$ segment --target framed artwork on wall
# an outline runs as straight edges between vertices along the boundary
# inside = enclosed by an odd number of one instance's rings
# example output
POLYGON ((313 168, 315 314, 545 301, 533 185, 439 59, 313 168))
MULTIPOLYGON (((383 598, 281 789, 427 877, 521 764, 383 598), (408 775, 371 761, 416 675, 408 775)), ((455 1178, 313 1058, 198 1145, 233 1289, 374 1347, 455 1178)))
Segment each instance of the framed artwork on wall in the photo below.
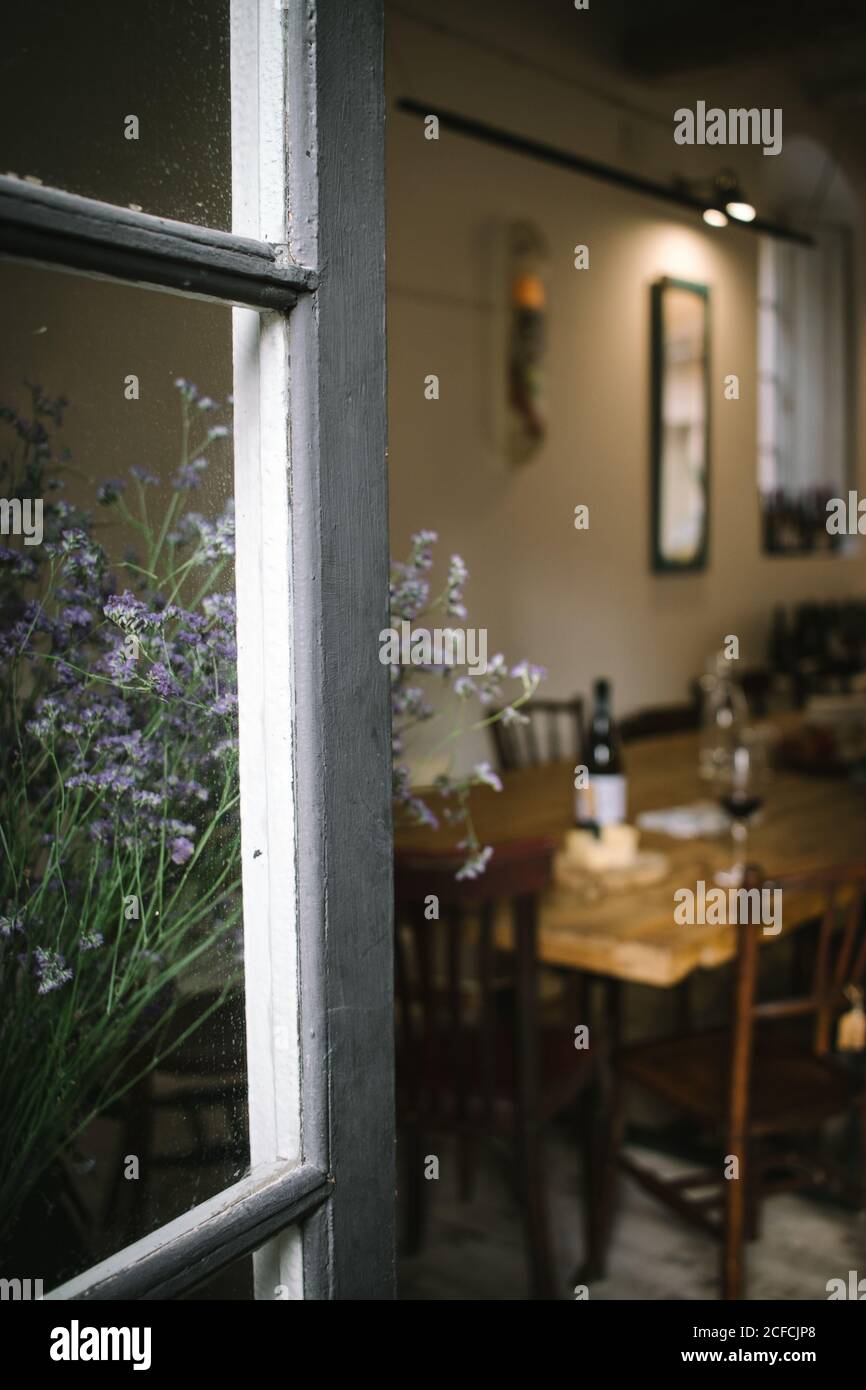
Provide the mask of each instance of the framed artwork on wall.
POLYGON ((652 431, 652 482, 651 545, 652 569, 658 572, 689 572, 706 568, 709 536, 709 291, 706 285, 665 277, 651 285, 652 431))

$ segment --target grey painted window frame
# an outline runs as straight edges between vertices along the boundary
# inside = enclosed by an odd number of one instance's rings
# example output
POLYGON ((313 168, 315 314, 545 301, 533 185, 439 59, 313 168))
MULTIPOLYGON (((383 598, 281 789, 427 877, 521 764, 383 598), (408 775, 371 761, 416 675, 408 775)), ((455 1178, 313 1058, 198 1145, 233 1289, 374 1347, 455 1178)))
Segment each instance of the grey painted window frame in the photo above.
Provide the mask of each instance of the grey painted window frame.
MULTIPOLYGON (((247 237, 176 222, 6 178, 0 180, 0 255, 255 309, 284 325, 270 341, 287 384, 290 466, 282 484, 288 500, 289 554, 282 557, 289 586, 293 763, 281 771, 293 784, 294 842, 276 847, 295 862, 299 1060, 299 1152, 274 1162, 47 1295, 60 1300, 175 1298, 267 1241, 266 1274, 282 1273, 284 1256, 300 1280, 295 1295, 315 1299, 385 1299, 394 1297, 394 1157, 390 721, 388 669, 378 661, 377 634, 387 625, 388 593, 384 251, 384 108, 382 0, 232 0, 262 28, 260 47, 270 65, 274 48, 263 41, 277 23, 285 199, 277 212, 285 237, 247 237), (293 1244, 280 1246, 280 1233, 293 1228, 293 1244)), ((248 103, 255 118, 260 91, 248 103)))

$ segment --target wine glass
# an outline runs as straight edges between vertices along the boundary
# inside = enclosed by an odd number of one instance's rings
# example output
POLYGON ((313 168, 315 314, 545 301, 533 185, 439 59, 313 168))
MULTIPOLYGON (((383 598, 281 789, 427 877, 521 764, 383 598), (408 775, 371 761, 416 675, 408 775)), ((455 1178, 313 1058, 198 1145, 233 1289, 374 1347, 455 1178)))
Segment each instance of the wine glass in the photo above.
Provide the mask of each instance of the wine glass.
POLYGON ((750 824, 763 805, 766 787, 769 777, 769 764, 766 742, 751 731, 744 729, 728 749, 719 750, 713 777, 717 798, 730 820, 731 835, 737 857, 736 862, 728 869, 719 871, 715 879, 720 886, 740 886, 746 869, 748 840, 750 824))

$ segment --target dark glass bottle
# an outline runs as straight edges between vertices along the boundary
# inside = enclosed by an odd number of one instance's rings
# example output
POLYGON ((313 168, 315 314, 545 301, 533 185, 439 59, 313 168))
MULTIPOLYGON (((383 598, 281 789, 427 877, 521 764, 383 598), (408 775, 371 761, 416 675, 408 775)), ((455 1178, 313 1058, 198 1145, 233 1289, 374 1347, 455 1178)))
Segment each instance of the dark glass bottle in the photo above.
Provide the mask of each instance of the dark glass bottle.
POLYGON ((627 788, 624 764, 619 736, 612 714, 611 686, 607 679, 602 678, 595 681, 592 715, 584 752, 587 785, 576 789, 576 822, 580 827, 598 829, 605 825, 623 823, 626 818, 627 788))

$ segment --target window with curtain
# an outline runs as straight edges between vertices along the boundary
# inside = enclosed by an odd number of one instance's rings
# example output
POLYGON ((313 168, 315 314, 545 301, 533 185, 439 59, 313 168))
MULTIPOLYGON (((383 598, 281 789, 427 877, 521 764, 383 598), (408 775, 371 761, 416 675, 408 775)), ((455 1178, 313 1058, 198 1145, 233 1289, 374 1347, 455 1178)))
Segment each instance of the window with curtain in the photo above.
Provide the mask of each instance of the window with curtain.
POLYGON ((841 540, 826 531, 827 498, 846 495, 852 475, 852 404, 853 340, 851 318, 853 287, 850 233, 847 227, 823 224, 808 228, 816 243, 811 249, 765 236, 760 242, 758 294, 758 479, 764 525, 764 549, 772 553, 796 553, 833 548, 841 540))

